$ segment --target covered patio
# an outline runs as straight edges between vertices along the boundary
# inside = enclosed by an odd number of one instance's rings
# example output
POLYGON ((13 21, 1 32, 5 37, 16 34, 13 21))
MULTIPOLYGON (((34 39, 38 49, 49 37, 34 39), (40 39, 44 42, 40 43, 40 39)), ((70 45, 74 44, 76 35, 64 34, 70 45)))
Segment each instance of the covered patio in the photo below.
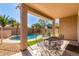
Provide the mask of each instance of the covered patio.
POLYGON ((52 28, 53 36, 56 36, 56 34, 55 31, 56 33, 55 26, 55 19, 58 18, 59 18, 60 22, 60 27, 59 34, 63 34, 64 36, 64 40, 73 41, 77 41, 78 43, 79 39, 79 4, 58 4, 54 3, 56 4, 53 4, 49 3, 51 4, 45 3, 47 4, 40 3, 42 4, 39 3, 37 4, 33 3, 34 4, 29 3, 31 4, 23 3, 19 5, 20 11, 21 26, 20 33, 21 31, 20 35, 22 35, 20 37, 21 41, 20 46, 22 51, 26 50, 28 47, 27 40, 26 36, 28 33, 27 21, 28 21, 27 17, 27 13, 31 13, 37 16, 42 17, 49 19, 52 19, 53 23, 52 28))

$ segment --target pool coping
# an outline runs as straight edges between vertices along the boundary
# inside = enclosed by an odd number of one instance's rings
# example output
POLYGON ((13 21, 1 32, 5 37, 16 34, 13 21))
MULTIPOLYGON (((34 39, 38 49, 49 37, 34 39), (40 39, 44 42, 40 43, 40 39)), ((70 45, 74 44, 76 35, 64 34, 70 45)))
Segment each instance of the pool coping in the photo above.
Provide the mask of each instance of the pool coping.
MULTIPOLYGON (((9 38, 3 40, 4 43, 20 43, 20 40, 9 40, 12 38, 10 37, 19 36, 21 35, 12 35, 14 36, 10 36, 9 38)), ((27 41, 32 41, 36 39, 43 38, 42 35, 38 35, 40 36, 36 36, 38 37, 30 40, 27 41)))

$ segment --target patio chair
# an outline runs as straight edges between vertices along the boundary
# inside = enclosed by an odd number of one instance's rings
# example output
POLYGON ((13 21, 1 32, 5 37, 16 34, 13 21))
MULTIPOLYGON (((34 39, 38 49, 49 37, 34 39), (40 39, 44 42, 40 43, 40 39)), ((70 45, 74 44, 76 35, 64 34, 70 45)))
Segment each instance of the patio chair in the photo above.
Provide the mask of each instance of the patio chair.
MULTIPOLYGON (((37 54, 40 56, 54 56, 61 55, 61 50, 62 40, 57 39, 59 40, 56 41, 60 43, 56 44, 56 46, 50 46, 55 49, 50 49, 49 51, 48 47, 49 49, 49 45, 43 40, 43 41, 39 43, 38 42, 36 38, 36 42, 38 43, 37 45, 37 49, 36 47, 37 51, 36 55, 37 54)), ((60 36, 60 38, 61 38, 61 37, 60 36)))
MULTIPOLYGON (((61 46, 63 43, 64 36, 63 35, 59 35, 59 38, 55 37, 50 37, 49 40, 51 40, 50 46, 49 49, 50 47, 49 51, 52 53, 49 55, 61 55, 61 46)), ((48 45, 48 46, 50 45, 46 44, 44 45, 48 45)))
POLYGON ((54 49, 53 47, 50 49, 48 49, 48 46, 50 46, 45 44, 47 43, 43 43, 44 45, 45 46, 41 45, 38 46, 41 46, 42 51, 41 49, 41 55, 44 56, 61 56, 61 51, 62 53, 61 46, 63 41, 59 41, 61 42, 61 44, 57 44, 54 49), (53 49, 52 50, 52 48, 53 48, 53 49))
POLYGON ((56 44, 51 47, 56 51, 54 53, 57 55, 61 55, 61 50, 62 52, 61 47, 62 43, 63 45, 64 35, 60 34, 58 39, 56 41, 58 42, 56 44))
MULTIPOLYGON (((54 38, 52 39, 56 40, 57 43, 55 45, 54 43, 55 47, 58 46, 60 47, 63 43, 64 37, 65 36, 61 34, 60 33, 59 38, 54 39, 54 38)), ((53 44, 53 41, 52 42, 53 44)))
POLYGON ((37 44, 38 48, 37 46, 37 53, 41 55, 39 56, 53 56, 60 55, 60 53, 58 49, 57 48, 55 49, 51 49, 47 48, 49 47, 48 43, 47 45, 46 42, 43 41, 43 42, 37 44))
MULTIPOLYGON (((50 56, 50 52, 47 48, 48 46, 44 44, 46 44, 44 40, 43 41, 37 44, 37 53, 41 56, 50 56)), ((37 41, 37 40, 36 39, 36 41, 37 41)))

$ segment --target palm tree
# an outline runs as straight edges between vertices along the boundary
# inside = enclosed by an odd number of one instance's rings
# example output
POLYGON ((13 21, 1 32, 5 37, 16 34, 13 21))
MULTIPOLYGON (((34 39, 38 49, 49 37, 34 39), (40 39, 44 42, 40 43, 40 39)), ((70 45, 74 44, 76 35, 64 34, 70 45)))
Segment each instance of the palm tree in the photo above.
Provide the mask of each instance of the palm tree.
POLYGON ((42 27, 43 29, 47 24, 48 23, 46 19, 44 19, 40 18, 39 21, 39 23, 42 27))
POLYGON ((2 45, 3 35, 3 28, 8 25, 9 16, 3 15, 5 16, 0 16, 0 20, 1 30, 1 43, 2 45))
POLYGON ((38 23, 35 24, 34 25, 33 23, 32 28, 37 29, 39 29, 43 27, 38 23))
POLYGON ((19 34, 19 30, 18 32, 20 24, 20 23, 17 22, 16 27, 17 25, 17 34, 19 34))
POLYGON ((6 27, 4 26, 8 25, 9 16, 7 16, 3 15, 5 16, 0 16, 0 24, 2 27, 6 27))
POLYGON ((16 32, 18 33, 15 34, 18 34, 19 30, 18 32, 19 28, 19 24, 20 25, 18 22, 17 23, 15 19, 11 18, 10 17, 9 24, 11 25, 12 29, 13 32, 13 28, 17 27, 16 28, 16 32))
POLYGON ((42 26, 38 23, 32 25, 33 32, 40 32, 40 28, 42 28, 42 26))
POLYGON ((13 27, 15 27, 17 24, 16 20, 12 18, 9 19, 9 24, 13 27))

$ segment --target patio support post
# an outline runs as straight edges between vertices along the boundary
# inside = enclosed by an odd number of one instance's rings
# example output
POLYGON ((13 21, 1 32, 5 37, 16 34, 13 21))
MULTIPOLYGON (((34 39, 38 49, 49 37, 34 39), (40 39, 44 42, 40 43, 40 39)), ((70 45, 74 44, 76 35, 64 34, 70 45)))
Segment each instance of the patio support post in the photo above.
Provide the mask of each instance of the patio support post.
POLYGON ((23 8, 25 8, 25 5, 23 4, 21 4, 20 9, 20 19, 21 23, 20 34, 21 46, 21 50, 23 50, 27 49, 28 44, 27 41, 27 35, 28 31, 26 30, 28 30, 27 25, 27 10, 23 8))
POLYGON ((79 11, 78 9, 78 13, 77 24, 77 39, 79 42, 79 11))
POLYGON ((53 27, 52 28, 53 32, 53 36, 55 36, 55 20, 53 20, 53 27))

